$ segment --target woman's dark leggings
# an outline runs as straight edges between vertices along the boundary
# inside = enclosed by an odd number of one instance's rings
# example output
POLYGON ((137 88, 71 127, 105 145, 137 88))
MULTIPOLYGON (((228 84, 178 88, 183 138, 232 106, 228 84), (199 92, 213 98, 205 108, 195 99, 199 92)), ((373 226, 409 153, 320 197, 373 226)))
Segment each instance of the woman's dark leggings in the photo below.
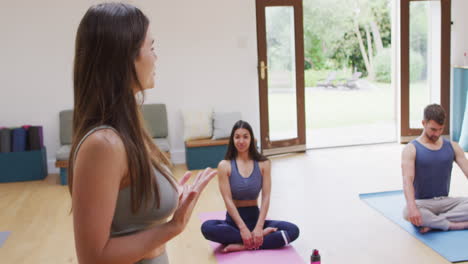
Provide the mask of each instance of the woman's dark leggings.
MULTIPOLYGON (((229 244, 244 244, 240 234, 240 231, 231 217, 227 212, 226 214, 226 220, 208 220, 203 223, 201 227, 201 230, 204 237, 209 240, 226 245, 229 244)), ((288 222, 282 221, 266 220, 264 224, 263 229, 268 227, 277 228, 277 231, 271 233, 265 236, 262 244, 261 249, 271 249, 280 248, 290 243, 298 238, 299 234, 299 230, 296 225, 288 222)), ((257 222, 259 215, 259 208, 255 206, 250 207, 241 207, 237 208, 242 219, 251 232, 253 230, 257 222)))

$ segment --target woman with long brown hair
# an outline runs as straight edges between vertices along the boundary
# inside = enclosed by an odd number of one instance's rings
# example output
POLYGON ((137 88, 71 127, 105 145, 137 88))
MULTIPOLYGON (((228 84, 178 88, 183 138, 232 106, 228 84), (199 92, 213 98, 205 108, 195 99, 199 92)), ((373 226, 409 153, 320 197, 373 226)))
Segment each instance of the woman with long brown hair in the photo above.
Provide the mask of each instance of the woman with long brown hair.
POLYGON ((266 220, 270 203, 271 183, 271 162, 257 150, 252 129, 248 122, 240 120, 233 125, 225 158, 218 165, 218 171, 219 188, 225 204, 227 211, 225 220, 209 220, 204 222, 201 228, 202 233, 206 239, 225 245, 224 252, 258 249, 274 249, 283 247, 296 240, 299 235, 299 228, 294 224, 286 221, 266 220), (261 203, 259 208, 258 198, 261 191, 261 203))
POLYGON ((175 181, 169 168, 170 163, 153 142, 144 126, 140 106, 136 99, 136 94, 154 86, 154 66, 156 59, 153 48, 153 40, 150 33, 148 18, 136 7, 121 3, 105 3, 93 6, 87 11, 81 21, 77 32, 74 65, 74 96, 73 141, 69 163, 69 189, 71 193, 76 250, 79 263, 146 263, 157 264, 168 263, 164 245, 184 229, 200 194, 210 180, 215 176, 216 172, 209 168, 198 174, 193 184, 186 184, 191 174, 187 172, 179 183, 175 181), (166 220, 173 215, 170 221, 166 220))

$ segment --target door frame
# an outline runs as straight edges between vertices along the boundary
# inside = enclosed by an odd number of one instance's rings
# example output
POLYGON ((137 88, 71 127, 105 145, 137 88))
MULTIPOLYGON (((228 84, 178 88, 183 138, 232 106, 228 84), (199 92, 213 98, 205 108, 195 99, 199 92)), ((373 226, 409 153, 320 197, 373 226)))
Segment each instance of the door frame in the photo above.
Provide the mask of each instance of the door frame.
POLYGON ((441 105, 446 112, 446 120, 443 135, 449 135, 450 121, 450 79, 451 29, 451 0, 400 0, 400 61, 400 82, 401 88, 400 99, 401 103, 400 120, 400 139, 401 143, 406 143, 422 134, 422 129, 415 129, 410 127, 410 100, 409 96, 410 76, 409 54, 410 44, 409 42, 410 2, 423 1, 441 1, 441 84, 440 88, 441 96, 441 105))
POLYGON ((260 122, 261 148, 264 155, 271 155, 291 152, 306 151, 305 104, 304 57, 303 26, 303 14, 302 1, 296 0, 256 0, 257 37, 258 57, 259 96, 260 100, 260 122), (270 6, 292 6, 294 9, 294 36, 295 40, 296 92, 297 114, 297 138, 272 141, 270 140, 268 103, 268 65, 265 65, 267 58, 266 24, 265 9, 270 6))

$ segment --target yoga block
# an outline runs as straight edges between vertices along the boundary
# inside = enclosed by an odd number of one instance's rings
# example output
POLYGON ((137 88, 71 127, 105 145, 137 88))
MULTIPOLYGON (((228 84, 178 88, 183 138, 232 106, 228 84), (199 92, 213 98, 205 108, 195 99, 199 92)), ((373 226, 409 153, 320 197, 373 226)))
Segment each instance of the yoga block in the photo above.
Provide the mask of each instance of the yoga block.
POLYGON ((0 183, 9 182, 26 181, 41 180, 45 178, 48 174, 47 167, 47 161, 46 148, 42 148, 41 150, 30 151, 16 152, 4 153, 0 153, 0 183))
POLYGON ((194 170, 205 169, 206 167, 217 168, 219 162, 224 159, 227 149, 228 143, 228 139, 224 140, 208 140, 186 141, 185 144, 186 163, 189 170, 194 170))

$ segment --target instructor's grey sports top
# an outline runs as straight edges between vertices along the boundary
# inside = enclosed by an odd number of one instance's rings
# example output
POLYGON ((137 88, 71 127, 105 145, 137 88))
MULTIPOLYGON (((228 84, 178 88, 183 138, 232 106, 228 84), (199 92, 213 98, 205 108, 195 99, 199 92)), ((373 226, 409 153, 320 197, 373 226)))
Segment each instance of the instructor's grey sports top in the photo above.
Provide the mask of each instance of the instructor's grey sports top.
MULTIPOLYGON (((114 215, 112 221, 110 236, 114 237, 127 235, 151 228, 152 226, 166 222, 168 217, 174 212, 178 204, 178 192, 164 175, 161 174, 158 170, 154 169, 156 180, 159 185, 160 197, 160 208, 158 209, 155 200, 151 199, 148 207, 142 206, 140 208, 135 214, 132 213, 131 206, 131 190, 130 186, 124 188, 119 190, 114 215)), ((102 129, 112 129, 118 133, 115 129, 109 126, 99 126, 89 131, 80 141, 73 156, 75 158, 76 154, 84 140, 95 131, 102 129)), ((154 259, 154 261, 147 259, 140 263, 167 263, 167 257, 164 252, 163 256, 154 259)))
POLYGON ((237 163, 234 158, 231 162, 231 174, 229 178, 230 185, 232 197, 232 199, 237 200, 256 200, 262 188, 262 177, 260 169, 258 163, 258 161, 254 161, 254 167, 252 172, 250 176, 245 178, 246 177, 241 176, 238 170, 237 163))

